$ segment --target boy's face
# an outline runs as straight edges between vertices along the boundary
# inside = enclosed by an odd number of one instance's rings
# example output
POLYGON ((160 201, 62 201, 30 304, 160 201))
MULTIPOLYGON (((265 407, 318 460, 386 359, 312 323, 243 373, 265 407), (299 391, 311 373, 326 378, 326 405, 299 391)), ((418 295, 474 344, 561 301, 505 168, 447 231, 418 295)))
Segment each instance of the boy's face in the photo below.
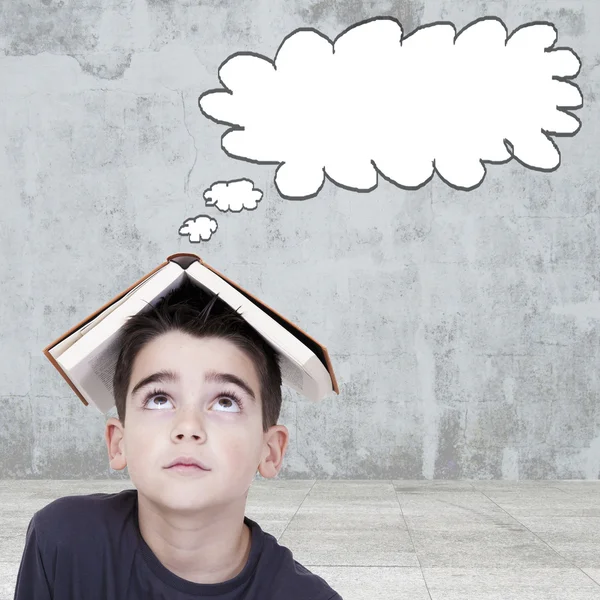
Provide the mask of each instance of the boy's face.
POLYGON ((134 363, 127 394, 125 428, 113 417, 107 422, 106 437, 111 468, 118 470, 128 467, 130 476, 138 491, 166 509, 182 512, 245 502, 247 492, 258 469, 264 477, 274 477, 280 469, 288 440, 288 430, 282 425, 272 426, 266 434, 262 429, 262 411, 259 381, 252 361, 231 342, 216 338, 200 339, 178 331, 173 331, 155 338, 140 351, 134 363), (165 467, 181 455, 198 459, 210 470, 184 474, 165 467), (206 374, 212 372, 235 375, 248 385, 256 399, 238 385, 206 380, 206 374), (178 380, 151 383, 135 389, 146 378, 161 371, 173 371, 178 380), (234 392, 244 402, 241 409, 227 392, 234 392))

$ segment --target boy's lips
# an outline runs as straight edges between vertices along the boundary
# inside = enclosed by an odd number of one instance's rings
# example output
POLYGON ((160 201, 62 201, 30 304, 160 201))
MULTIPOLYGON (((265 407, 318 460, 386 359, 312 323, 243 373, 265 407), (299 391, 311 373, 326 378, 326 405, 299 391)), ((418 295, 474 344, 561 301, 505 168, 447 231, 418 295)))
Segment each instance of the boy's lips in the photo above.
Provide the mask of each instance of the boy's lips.
POLYGON ((183 466, 195 466, 201 469, 206 471, 210 470, 202 463, 195 458, 191 457, 180 456, 172 461, 171 463, 163 468, 169 468, 180 465, 183 466))

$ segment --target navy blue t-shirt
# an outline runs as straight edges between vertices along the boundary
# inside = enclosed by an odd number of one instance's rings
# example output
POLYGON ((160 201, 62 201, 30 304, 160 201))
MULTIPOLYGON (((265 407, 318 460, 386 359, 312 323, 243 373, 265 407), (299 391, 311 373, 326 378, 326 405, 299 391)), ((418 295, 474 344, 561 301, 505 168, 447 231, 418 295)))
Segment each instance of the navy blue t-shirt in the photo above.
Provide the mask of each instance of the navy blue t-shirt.
POLYGON ((100 493, 59 498, 35 513, 28 526, 25 546, 18 574, 14 600, 188 600, 205 598, 212 600, 343 600, 322 578, 295 561, 291 551, 278 543, 275 537, 263 531, 257 523, 245 517, 245 523, 251 528, 251 550, 245 567, 237 576, 225 582, 213 584, 201 584, 188 581, 176 575, 163 566, 142 537, 139 529, 136 488, 112 494, 100 493))

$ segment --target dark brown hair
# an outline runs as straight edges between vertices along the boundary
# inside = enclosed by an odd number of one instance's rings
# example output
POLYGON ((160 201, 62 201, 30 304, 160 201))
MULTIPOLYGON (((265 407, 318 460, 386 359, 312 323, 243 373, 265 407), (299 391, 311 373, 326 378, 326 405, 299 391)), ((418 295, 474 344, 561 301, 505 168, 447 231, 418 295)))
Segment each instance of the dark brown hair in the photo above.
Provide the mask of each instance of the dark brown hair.
POLYGON ((240 314, 218 297, 213 295, 186 279, 181 286, 169 292, 156 304, 129 318, 120 332, 121 349, 117 360, 113 384, 113 391, 119 420, 124 427, 126 412, 126 397, 135 358, 145 345, 158 336, 171 331, 179 331, 200 338, 213 337, 230 341, 249 357, 254 364, 260 385, 260 397, 262 401, 262 419, 264 432, 277 423, 282 403, 281 387, 282 383, 279 357, 273 349, 240 314))

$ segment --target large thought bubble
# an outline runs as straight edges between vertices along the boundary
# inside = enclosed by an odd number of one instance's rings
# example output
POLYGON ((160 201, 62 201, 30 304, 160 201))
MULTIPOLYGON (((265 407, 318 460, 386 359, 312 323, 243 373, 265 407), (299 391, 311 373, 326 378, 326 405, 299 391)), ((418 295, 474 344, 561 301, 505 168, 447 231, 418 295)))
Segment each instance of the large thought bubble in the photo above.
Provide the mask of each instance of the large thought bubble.
POLYGON ((580 129, 580 121, 564 109, 580 108, 583 103, 578 86, 565 80, 577 76, 581 65, 578 57, 570 48, 553 48, 558 34, 552 23, 528 23, 509 35, 502 21, 495 18, 479 19, 457 33, 452 23, 436 23, 422 27, 403 38, 402 26, 395 19, 385 17, 362 22, 345 31, 333 42, 314 29, 299 29, 285 38, 274 59, 247 52, 235 53, 220 66, 219 78, 225 89, 211 90, 199 97, 201 113, 218 123, 233 125, 222 137, 222 148, 229 156, 257 163, 278 164, 274 181, 281 196, 298 199, 316 196, 327 178, 347 190, 370 191, 377 187, 378 173, 402 188, 415 189, 427 183, 435 172, 454 188, 469 190, 481 185, 486 173, 484 162, 502 163, 514 158, 528 168, 550 172, 561 165, 560 151, 550 136, 573 135, 580 129))

